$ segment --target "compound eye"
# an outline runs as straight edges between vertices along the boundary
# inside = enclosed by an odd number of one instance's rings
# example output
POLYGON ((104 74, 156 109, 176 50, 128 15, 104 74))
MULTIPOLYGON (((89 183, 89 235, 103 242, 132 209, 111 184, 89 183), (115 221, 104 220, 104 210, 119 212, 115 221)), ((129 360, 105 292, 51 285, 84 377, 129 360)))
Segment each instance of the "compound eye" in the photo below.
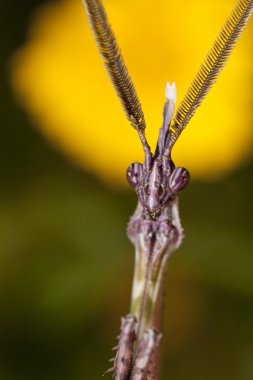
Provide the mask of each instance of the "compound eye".
POLYGON ((127 175, 127 179, 130 185, 135 188, 140 182, 142 178, 143 168, 142 164, 137 162, 136 162, 128 166, 126 177, 127 175))
POLYGON ((173 193, 177 193, 186 187, 190 179, 190 175, 188 171, 184 168, 178 167, 172 173, 169 180, 169 186, 171 190, 173 193))

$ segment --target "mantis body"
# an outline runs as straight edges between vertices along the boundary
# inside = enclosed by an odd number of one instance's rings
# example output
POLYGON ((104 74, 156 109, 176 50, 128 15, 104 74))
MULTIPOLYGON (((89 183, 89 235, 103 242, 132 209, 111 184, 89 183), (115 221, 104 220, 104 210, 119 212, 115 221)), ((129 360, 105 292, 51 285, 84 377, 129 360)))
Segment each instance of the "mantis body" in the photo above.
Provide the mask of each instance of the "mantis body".
POLYGON ((136 162, 130 165, 127 170, 127 180, 136 192, 138 201, 137 208, 128 225, 127 233, 130 240, 135 245, 135 265, 130 313, 122 319, 120 336, 116 355, 112 369, 115 380, 149 380, 158 378, 158 370, 155 365, 159 352, 159 344, 161 337, 160 317, 161 313, 161 297, 164 274, 169 256, 180 246, 183 238, 183 230, 181 226, 178 209, 178 195, 188 184, 190 177, 189 173, 185 168, 175 167, 171 157, 172 149, 175 143, 217 78, 248 21, 253 9, 253 0, 239 0, 223 27, 176 112, 174 117, 174 111, 176 100, 176 89, 175 84, 167 84, 165 94, 166 100, 163 113, 163 124, 160 130, 156 148, 154 153, 152 153, 145 136, 146 125, 143 112, 134 87, 122 57, 102 4, 100 0, 83 0, 92 30, 109 75, 115 88, 128 119, 137 132, 143 147, 145 156, 143 164, 136 162))

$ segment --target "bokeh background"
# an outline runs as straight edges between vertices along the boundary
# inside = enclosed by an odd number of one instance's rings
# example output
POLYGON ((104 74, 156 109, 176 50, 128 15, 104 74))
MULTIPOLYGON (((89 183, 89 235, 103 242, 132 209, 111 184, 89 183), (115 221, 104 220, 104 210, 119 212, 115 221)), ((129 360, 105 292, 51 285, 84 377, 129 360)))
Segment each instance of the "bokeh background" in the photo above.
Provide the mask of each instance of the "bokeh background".
MULTIPOLYGON (((136 204, 134 192, 126 185, 125 170, 129 163, 142 159, 141 147, 135 134, 127 122, 105 72, 87 24, 81 1, 1 0, 0 51, 1 73, 0 100, 1 115, 0 260, 0 378, 4 380, 97 379, 108 366, 107 360, 119 329, 119 318, 128 312, 134 252, 125 235, 125 226, 136 204)), ((181 248, 171 259, 168 271, 163 346, 163 379, 248 380, 253 377, 253 201, 253 94, 253 52, 252 41, 253 23, 252 19, 220 79, 180 139, 174 152, 175 162, 188 168, 192 175, 191 185, 183 192, 180 201, 181 216, 186 237, 181 248)), ((176 82, 180 99, 234 3, 232 0, 160 2, 145 1, 109 0, 105 4, 142 102, 148 126, 147 134, 153 147, 161 120, 165 84, 167 80, 176 82)))

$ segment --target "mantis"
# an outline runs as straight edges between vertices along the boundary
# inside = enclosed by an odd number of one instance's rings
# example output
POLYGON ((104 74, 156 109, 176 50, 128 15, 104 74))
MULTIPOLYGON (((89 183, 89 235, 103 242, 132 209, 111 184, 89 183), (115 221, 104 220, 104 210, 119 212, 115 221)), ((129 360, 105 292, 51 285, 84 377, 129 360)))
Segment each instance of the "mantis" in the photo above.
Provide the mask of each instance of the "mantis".
POLYGON ((136 192, 138 202, 136 210, 128 223, 127 233, 130 240, 135 247, 135 264, 130 311, 126 317, 122 318, 120 335, 112 368, 106 372, 112 371, 115 380, 145 380, 158 379, 158 364, 160 343, 162 336, 161 332, 162 294, 164 275, 169 257, 181 244, 183 237, 183 229, 179 218, 178 199, 179 194, 189 183, 190 175, 186 168, 176 167, 172 159, 172 148, 218 77, 248 21, 253 11, 253 0, 239 0, 224 25, 196 75, 180 105, 175 112, 176 94, 176 88, 175 83, 166 85, 165 98, 163 113, 163 124, 159 131, 156 149, 152 153, 145 135, 146 125, 143 112, 134 87, 103 6, 100 0, 83 0, 91 28, 106 68, 129 122, 136 131, 144 150, 144 163, 134 162, 127 168, 127 180, 136 192))

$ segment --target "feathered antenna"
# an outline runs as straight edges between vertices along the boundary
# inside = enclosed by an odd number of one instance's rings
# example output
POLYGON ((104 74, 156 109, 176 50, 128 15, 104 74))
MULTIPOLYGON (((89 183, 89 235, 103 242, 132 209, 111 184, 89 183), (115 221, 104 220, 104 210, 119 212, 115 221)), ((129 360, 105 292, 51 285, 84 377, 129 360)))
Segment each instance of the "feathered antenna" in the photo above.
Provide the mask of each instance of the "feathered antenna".
POLYGON ((220 72, 224 66, 230 54, 247 23, 253 9, 253 0, 239 0, 223 27, 213 46, 207 55, 205 60, 201 66, 195 78, 191 84, 189 89, 179 106, 171 126, 169 126, 170 134, 168 145, 165 149, 164 156, 169 155, 172 147, 187 124, 196 111, 196 109, 201 103, 216 80, 220 72))
POLYGON ((133 84, 122 56, 113 32, 110 26, 103 6, 100 0, 83 0, 88 16, 90 25, 94 35, 101 54, 104 60, 105 65, 122 105, 128 119, 137 131, 144 146, 144 148, 149 150, 149 148, 144 135, 145 125, 144 115, 133 84))

